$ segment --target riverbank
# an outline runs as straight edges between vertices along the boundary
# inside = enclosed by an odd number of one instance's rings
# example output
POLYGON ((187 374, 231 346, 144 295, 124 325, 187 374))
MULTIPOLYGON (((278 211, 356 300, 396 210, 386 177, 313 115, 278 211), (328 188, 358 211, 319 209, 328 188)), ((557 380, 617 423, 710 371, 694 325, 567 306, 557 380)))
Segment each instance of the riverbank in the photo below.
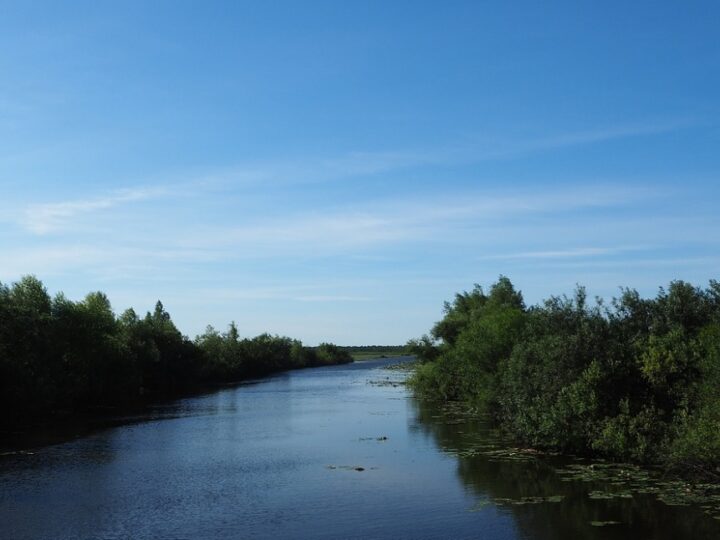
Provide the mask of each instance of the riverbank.
POLYGON ((453 304, 447 303, 445 317, 433 327, 431 334, 411 343, 413 351, 423 362, 410 382, 417 395, 433 399, 465 401, 477 409, 487 411, 498 425, 522 446, 563 453, 599 457, 621 462, 661 465, 664 469, 715 477, 720 471, 720 342, 720 284, 712 280, 705 290, 677 280, 650 300, 627 288, 610 304, 589 305, 583 288, 577 288, 574 297, 553 297, 541 304, 527 308, 521 295, 507 278, 502 278, 485 293, 481 287, 456 295, 453 304))

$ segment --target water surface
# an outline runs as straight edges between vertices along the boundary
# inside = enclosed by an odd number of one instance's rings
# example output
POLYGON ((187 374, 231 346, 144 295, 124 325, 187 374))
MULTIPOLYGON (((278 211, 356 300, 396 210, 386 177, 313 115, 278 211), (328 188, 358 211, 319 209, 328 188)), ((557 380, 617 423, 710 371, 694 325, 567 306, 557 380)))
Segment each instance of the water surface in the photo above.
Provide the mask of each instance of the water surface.
POLYGON ((265 380, 152 408, 142 416, 120 419, 125 424, 98 431, 78 439, 0 458, 0 539, 81 539, 376 538, 601 539, 720 539, 720 523, 695 506, 669 506, 658 501, 655 494, 633 494, 598 500, 587 495, 604 487, 555 472, 569 461, 550 458, 515 459, 476 450, 498 448, 497 437, 482 420, 412 399, 400 382, 404 373, 382 369, 394 359, 284 373, 265 380))

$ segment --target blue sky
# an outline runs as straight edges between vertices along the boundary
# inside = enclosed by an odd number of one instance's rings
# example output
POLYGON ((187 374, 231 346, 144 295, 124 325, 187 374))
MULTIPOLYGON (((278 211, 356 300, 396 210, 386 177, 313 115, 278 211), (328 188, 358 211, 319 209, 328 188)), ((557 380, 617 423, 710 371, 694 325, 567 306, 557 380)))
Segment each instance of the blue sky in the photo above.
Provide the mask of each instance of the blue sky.
POLYGON ((118 313, 130 306, 144 313, 160 297, 182 331, 192 337, 210 324, 222 329, 233 319, 244 336, 266 331, 294 336, 311 345, 327 339, 341 344, 401 343, 424 332, 441 316, 442 304, 456 292, 507 274, 531 304, 586 284, 589 294, 611 298, 624 285, 650 296, 674 278, 701 284, 720 276, 720 37, 720 5, 716 2, 72 2, 0 2, 0 281, 7 283, 32 272, 50 289, 80 300, 90 290, 106 291, 118 313))

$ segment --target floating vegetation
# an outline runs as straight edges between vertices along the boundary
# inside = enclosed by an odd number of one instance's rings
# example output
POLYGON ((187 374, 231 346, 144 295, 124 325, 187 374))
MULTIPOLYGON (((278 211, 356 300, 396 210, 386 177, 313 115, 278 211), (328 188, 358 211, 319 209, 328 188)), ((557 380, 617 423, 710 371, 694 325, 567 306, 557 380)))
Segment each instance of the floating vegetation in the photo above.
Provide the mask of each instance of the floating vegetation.
POLYGON ((515 506, 530 505, 546 503, 559 503, 563 501, 565 497, 564 495, 554 495, 552 496, 527 496, 516 498, 505 498, 501 497, 480 499, 469 511, 474 512, 479 511, 488 506, 515 506))
POLYGON ((403 386, 407 383, 403 380, 394 380, 387 377, 385 379, 373 380, 368 380, 367 383, 372 386, 385 387, 391 387, 395 388, 403 386))
POLYGON ((488 498, 484 498, 479 500, 468 510, 471 512, 476 512, 480 511, 489 506, 493 506, 494 505, 492 500, 488 498))
POLYGON ((612 491, 590 491, 587 496, 591 499, 607 499, 622 498, 629 499, 633 498, 632 492, 626 491, 618 491, 620 492, 612 491))
POLYGON ((33 455, 36 453, 31 451, 20 450, 18 451, 12 451, 0 452, 0 457, 6 456, 21 455, 33 455))
POLYGON ((635 465, 599 462, 590 464, 572 464, 556 469, 562 481, 596 482, 604 485, 604 489, 588 491, 588 498, 597 500, 623 498, 632 498, 635 494, 653 495, 660 501, 669 506, 699 506, 707 515, 720 520, 720 485, 708 483, 690 483, 679 479, 669 480, 662 477, 659 472, 641 468, 635 465))
POLYGON ((564 495, 554 495, 552 496, 528 496, 517 498, 497 498, 493 499, 494 504, 499 505, 525 505, 530 504, 553 503, 559 503, 564 499, 564 495))
MULTIPOLYGON (((467 428, 462 428, 468 435, 476 431, 483 434, 477 437, 459 436, 443 447, 444 452, 462 459, 475 459, 491 463, 519 463, 518 467, 529 467, 555 471, 558 480, 565 482, 586 484, 586 489, 580 489, 578 495, 583 496, 598 504, 616 505, 625 504, 633 499, 651 498, 669 506, 691 506, 720 522, 720 483, 703 483, 664 477, 659 469, 647 468, 632 464, 609 462, 602 459, 592 461, 576 456, 564 456, 531 448, 513 447, 502 433, 492 428, 487 416, 470 407, 467 403, 451 402, 438 405, 428 411, 425 421, 440 427, 467 424, 467 428)), ((562 496, 533 496, 512 498, 496 498, 478 502, 472 511, 477 511, 489 505, 504 506, 519 506, 562 501, 562 496)), ((604 526, 621 524, 615 521, 596 521, 593 526, 604 526)), ((462 433, 457 427, 447 427, 452 434, 462 433)), ((572 493, 578 493, 577 486, 573 486, 572 493)))
POLYGON ((538 455, 543 455, 533 449, 511 448, 498 448, 498 444, 490 443, 487 444, 479 444, 470 449, 462 450, 454 452, 457 456, 465 458, 483 456, 492 462, 504 462, 508 461, 523 462, 534 461, 538 455))
MULTIPOLYGON (((365 467, 354 465, 356 466, 344 465, 327 465, 326 468, 330 470, 344 470, 351 471, 349 470, 360 472, 367 470, 365 467)), ((377 470, 377 467, 370 467, 370 470, 377 470)))
POLYGON ((415 370, 417 366, 418 362, 416 361, 404 361, 406 362, 401 362, 388 365, 381 368, 385 370, 403 372, 411 372, 415 370))
POLYGON ((555 470, 565 481, 581 481, 590 482, 599 481, 623 484, 632 479, 637 481, 649 479, 649 472, 641 469, 637 465, 598 462, 590 464, 571 464, 555 470))
POLYGON ((622 523, 618 521, 592 521, 591 520, 590 525, 596 527, 602 527, 615 525, 619 525, 622 523))

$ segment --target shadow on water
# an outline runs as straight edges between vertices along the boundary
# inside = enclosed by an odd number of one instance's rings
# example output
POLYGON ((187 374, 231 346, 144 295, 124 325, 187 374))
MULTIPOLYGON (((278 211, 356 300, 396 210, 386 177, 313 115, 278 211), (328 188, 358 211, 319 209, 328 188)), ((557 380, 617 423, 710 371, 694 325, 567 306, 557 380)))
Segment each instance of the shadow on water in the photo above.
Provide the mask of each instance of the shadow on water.
MULTIPOLYGON (((280 385, 288 381, 290 372, 286 371, 263 377, 243 380, 200 388, 181 397, 177 396, 148 403, 139 403, 120 408, 108 408, 78 413, 70 416, 49 418, 29 427, 23 431, 0 431, 0 459, 7 456, 32 454, 44 447, 74 440, 123 426, 163 420, 169 420, 194 416, 205 416, 236 411, 232 407, 228 408, 228 401, 236 398, 238 389, 248 389, 270 382, 280 385)), ((308 371, 319 371, 316 367, 308 371)))
POLYGON ((682 501, 669 499, 667 504, 658 499, 658 486, 678 484, 663 482, 658 473, 628 466, 600 463, 566 457, 533 454, 522 449, 515 449, 492 428, 486 418, 465 412, 462 407, 417 400, 412 400, 416 421, 410 428, 425 437, 431 437, 443 452, 457 457, 457 477, 478 499, 473 511, 484 512, 490 507, 498 507, 512 516, 523 538, 549 540, 606 539, 629 540, 646 539, 663 540, 720 538, 720 521, 715 513, 720 499, 715 491, 708 504, 685 505, 682 501), (613 473, 593 476, 582 472, 599 470, 613 473))

